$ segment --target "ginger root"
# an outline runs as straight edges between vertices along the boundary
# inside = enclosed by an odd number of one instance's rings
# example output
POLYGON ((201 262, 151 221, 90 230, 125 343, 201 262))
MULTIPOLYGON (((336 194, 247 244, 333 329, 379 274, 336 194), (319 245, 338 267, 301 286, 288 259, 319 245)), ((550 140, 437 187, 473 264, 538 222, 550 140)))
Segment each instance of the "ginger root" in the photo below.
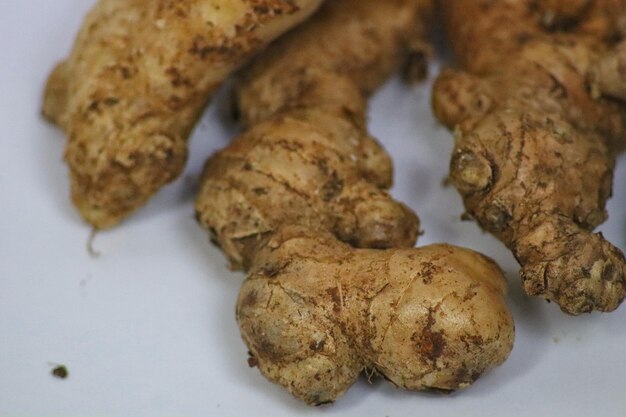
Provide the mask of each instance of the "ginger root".
POLYGON ((250 271, 241 290, 236 314, 242 335, 251 353, 250 361, 267 377, 309 404, 331 403, 344 393, 363 370, 374 369, 399 387, 418 390, 432 388, 452 390, 466 387, 485 371, 503 362, 512 349, 514 326, 504 301, 504 278, 494 262, 469 250, 443 245, 412 249, 419 230, 418 218, 406 207, 390 198, 385 191, 391 184, 391 160, 366 130, 366 97, 408 58, 413 65, 427 52, 420 49, 431 2, 423 0, 335 0, 327 2, 311 20, 274 44, 242 74, 237 95, 238 110, 248 130, 207 162, 201 190, 196 202, 197 218, 236 267, 250 271))
POLYGON ((513 323, 504 301, 505 282, 499 269, 493 261, 472 251, 447 245, 434 245, 417 249, 398 249, 380 250, 354 249, 338 241, 331 235, 295 228, 287 228, 273 236, 255 260, 255 264, 241 290, 237 307, 237 319, 251 356, 250 360, 267 378, 284 386, 294 395, 309 404, 317 405, 334 401, 350 387, 364 370, 379 373, 399 388, 415 390, 431 389, 454 390, 468 386, 487 370, 503 362, 511 351, 514 337, 513 323))
POLYGON ((49 79, 45 94, 43 112, 46 117, 63 128, 69 137, 65 157, 70 169, 72 199, 83 218, 98 229, 114 226, 141 206, 157 191, 180 174, 186 161, 188 136, 211 95, 226 77, 269 42, 306 18, 321 4, 322 0, 152 0, 100 0, 86 18, 69 58, 57 66, 49 79))
POLYGON ((623 84, 619 84, 618 41, 623 35, 620 22, 626 14, 626 4, 623 0, 589 1, 538 1, 524 0, 485 3, 472 0, 441 0, 440 7, 459 61, 465 70, 444 70, 435 84, 433 103, 436 116, 455 132, 455 147, 451 162, 451 180, 463 197, 467 213, 485 229, 501 239, 513 252, 522 267, 521 278, 526 292, 558 303, 562 310, 573 315, 595 310, 610 311, 618 307, 626 293, 626 264, 621 251, 592 230, 606 219, 605 203, 611 194, 615 157, 626 136, 626 107, 603 96, 623 96, 623 84))
POLYGON ((256 252, 282 224, 295 224, 332 232, 341 240, 358 247, 384 248, 413 246, 419 231, 418 217, 402 204, 391 199, 385 191, 392 184, 392 170, 390 158, 366 130, 367 97, 405 60, 407 47, 413 38, 421 35, 419 17, 428 11, 429 3, 421 0, 387 2, 384 6, 372 1, 342 1, 326 4, 315 18, 296 34, 279 40, 242 73, 237 95, 238 111, 248 130, 228 147, 211 158, 207 163, 201 189, 196 202, 198 219, 223 249, 235 268, 248 268, 256 252))

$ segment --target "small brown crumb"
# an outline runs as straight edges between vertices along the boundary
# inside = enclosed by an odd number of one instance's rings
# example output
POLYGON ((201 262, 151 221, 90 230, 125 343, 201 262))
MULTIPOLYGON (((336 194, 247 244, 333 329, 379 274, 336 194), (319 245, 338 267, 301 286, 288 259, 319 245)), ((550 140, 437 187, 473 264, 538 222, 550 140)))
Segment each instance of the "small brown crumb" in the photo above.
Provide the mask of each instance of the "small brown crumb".
POLYGON ((59 365, 54 368, 51 372, 52 375, 57 378, 61 379, 65 379, 69 376, 69 372, 66 366, 64 365, 59 365))
POLYGON ((250 368, 253 368, 258 366, 258 362, 256 358, 252 356, 250 356, 247 361, 250 368))

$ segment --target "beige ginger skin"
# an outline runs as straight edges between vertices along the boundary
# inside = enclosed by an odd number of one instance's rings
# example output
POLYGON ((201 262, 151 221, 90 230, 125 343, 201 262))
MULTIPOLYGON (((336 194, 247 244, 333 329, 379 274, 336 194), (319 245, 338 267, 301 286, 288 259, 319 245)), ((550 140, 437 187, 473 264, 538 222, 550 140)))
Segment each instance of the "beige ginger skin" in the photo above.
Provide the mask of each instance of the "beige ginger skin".
POLYGON ((63 129, 68 135, 65 159, 70 169, 72 200, 85 220, 98 229, 114 226, 141 206, 164 185, 179 176, 183 169, 187 155, 187 139, 198 118, 214 91, 228 75, 276 37, 305 19, 321 4, 319 0, 100 0, 86 18, 69 58, 56 67, 47 84, 43 109, 44 115, 63 129))
MULTIPOLYGON (((590 83, 593 89, 592 92, 596 98, 602 95, 626 102, 626 40, 622 42, 610 49, 600 56, 590 69, 589 78, 590 83)), ((626 27, 626 16, 624 19, 626 27)))
POLYGON ((469 386, 485 371, 503 362, 511 350, 514 338, 513 323, 504 300, 505 282, 497 265, 488 258, 469 250, 444 244, 420 248, 379 250, 355 249, 336 240, 332 235, 287 227, 275 235, 258 256, 240 292, 237 308, 237 319, 244 339, 250 351, 252 365, 256 365, 267 378, 284 386, 294 395, 309 404, 317 405, 334 401, 348 389, 362 372, 368 370, 383 376, 397 387, 413 390, 455 390, 469 386))
POLYGON ((336 0, 327 2, 315 17, 273 45, 241 74, 237 95, 238 110, 247 130, 228 147, 209 159, 196 203, 197 218, 235 266, 250 272, 238 298, 237 317, 241 332, 250 352, 249 364, 257 366, 267 379, 281 385, 304 402, 316 405, 336 401, 366 369, 384 376, 400 388, 454 390, 464 388, 486 371, 504 362, 512 348, 515 328, 504 300, 505 280, 495 263, 470 250, 444 245, 412 249, 419 230, 418 218, 405 206, 393 200, 385 191, 391 184, 391 160, 366 130, 367 96, 408 59, 414 64, 425 57, 423 37, 431 3, 421 0, 336 0))
POLYGON ((436 116, 455 133, 455 144, 451 164, 450 179, 463 197, 468 215, 506 244, 521 264, 521 278, 526 292, 556 302, 564 312, 575 315, 595 310, 611 311, 617 308, 626 294, 626 265, 622 252, 593 230, 607 218, 605 203, 611 195, 613 170, 617 149, 623 146, 626 133, 626 107, 613 98, 623 97, 623 84, 615 81, 624 76, 620 62, 624 57, 624 46, 619 44, 626 30, 626 4, 623 0, 571 1, 542 1, 516 0, 496 2, 468 0, 440 0, 439 6, 462 70, 443 70, 434 88, 433 103, 436 116))

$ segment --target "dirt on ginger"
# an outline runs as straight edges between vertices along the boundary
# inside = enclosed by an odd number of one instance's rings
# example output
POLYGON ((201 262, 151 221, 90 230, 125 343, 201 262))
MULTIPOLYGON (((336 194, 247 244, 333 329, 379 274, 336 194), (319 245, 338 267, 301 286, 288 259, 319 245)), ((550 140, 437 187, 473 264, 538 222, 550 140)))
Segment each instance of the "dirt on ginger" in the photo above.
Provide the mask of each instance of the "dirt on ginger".
POLYGON ((626 138, 626 106, 615 99, 624 98, 624 45, 619 43, 626 33, 626 4, 623 0, 535 1, 478 2, 473 0, 439 0, 439 6, 461 68, 444 70, 434 86, 433 103, 436 117, 455 132, 455 146, 451 162, 450 179, 463 197, 467 214, 510 247, 522 268, 520 275, 526 292, 556 302, 563 311, 574 315, 595 310, 610 311, 618 308, 626 293, 626 265, 623 253, 593 229, 606 220, 605 202, 611 195, 615 159, 626 138))

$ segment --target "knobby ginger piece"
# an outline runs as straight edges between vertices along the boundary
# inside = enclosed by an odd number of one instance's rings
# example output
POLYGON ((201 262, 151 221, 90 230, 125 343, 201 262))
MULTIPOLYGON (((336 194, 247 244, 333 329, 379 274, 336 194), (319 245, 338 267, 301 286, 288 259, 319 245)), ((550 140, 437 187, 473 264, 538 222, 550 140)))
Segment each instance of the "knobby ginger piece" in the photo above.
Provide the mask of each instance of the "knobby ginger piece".
POLYGON ((57 66, 51 75, 46 88, 43 112, 48 119, 62 127, 68 137, 65 159, 70 169, 72 200, 85 220, 100 229, 114 226, 141 206, 164 185, 179 176, 183 169, 187 155, 187 139, 198 118, 214 91, 229 74, 276 37, 305 19, 321 4, 321 0, 100 0, 86 18, 69 58, 57 66))
POLYGON ((315 18, 277 42, 243 71, 236 96, 237 110, 247 130, 228 147, 208 160, 196 207, 199 221, 213 236, 236 268, 248 268, 258 248, 283 224, 296 224, 333 232, 339 239, 358 247, 380 248, 413 246, 419 232, 418 218, 406 207, 390 198, 386 191, 392 185, 392 165, 388 155, 368 133, 366 125, 367 97, 406 61, 416 40, 424 39, 425 25, 421 19, 430 13, 430 2, 421 0, 380 2, 343 0, 327 3, 315 18))
POLYGON ((237 319, 244 339, 250 351, 250 363, 257 366, 268 379, 282 385, 294 395, 307 403, 317 405, 335 401, 353 384, 363 371, 381 375, 398 387, 411 390, 433 389, 450 391, 468 387, 486 371, 502 363, 510 354, 514 338, 513 322, 504 300, 505 282, 501 271, 493 261, 470 250, 443 244, 420 248, 379 250, 355 249, 337 241, 332 235, 293 228, 286 228, 274 235, 267 247, 260 253, 240 293, 237 308, 237 319))
POLYGON ((521 278, 526 292, 558 303, 562 310, 574 315, 595 310, 610 311, 618 308, 626 293, 626 266, 623 253, 600 234, 591 232, 607 218, 605 203, 611 195, 615 157, 626 140, 626 108, 624 104, 606 97, 624 97, 620 71, 625 49, 619 43, 625 32, 626 3, 622 0, 542 1, 520 0, 496 2, 479 2, 471 0, 441 0, 439 6, 462 69, 445 69, 437 81, 432 95, 436 116, 455 133, 455 146, 451 162, 450 179, 463 197, 468 215, 508 245, 521 265, 521 278))

